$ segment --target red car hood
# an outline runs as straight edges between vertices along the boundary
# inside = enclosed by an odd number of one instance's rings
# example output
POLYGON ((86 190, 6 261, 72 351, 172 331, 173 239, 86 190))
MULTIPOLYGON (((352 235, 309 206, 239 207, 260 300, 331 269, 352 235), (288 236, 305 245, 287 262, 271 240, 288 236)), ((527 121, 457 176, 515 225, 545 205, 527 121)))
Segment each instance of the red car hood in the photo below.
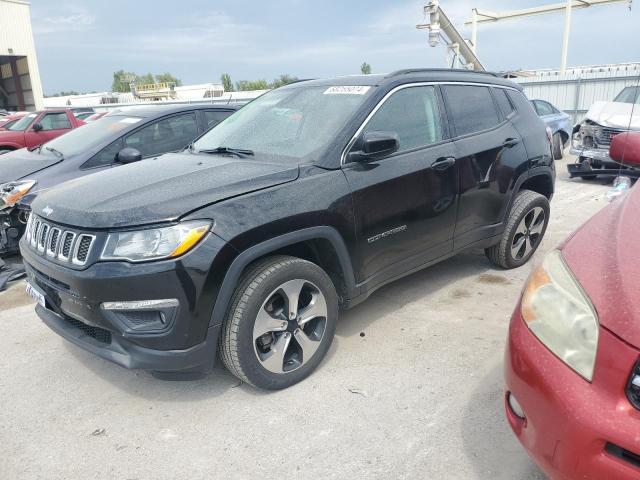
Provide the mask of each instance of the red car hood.
POLYGON ((640 241, 640 189, 636 186, 622 199, 615 201, 600 212, 576 232, 562 247, 563 256, 592 301, 599 317, 600 324, 633 346, 640 348, 640 259, 637 245, 640 241))

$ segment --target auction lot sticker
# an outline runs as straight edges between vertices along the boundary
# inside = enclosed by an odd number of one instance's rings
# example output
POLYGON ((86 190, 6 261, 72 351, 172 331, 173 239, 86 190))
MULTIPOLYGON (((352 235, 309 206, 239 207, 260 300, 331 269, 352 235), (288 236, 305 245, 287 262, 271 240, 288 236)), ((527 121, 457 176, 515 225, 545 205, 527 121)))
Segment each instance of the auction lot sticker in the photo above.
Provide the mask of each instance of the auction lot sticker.
POLYGON ((326 95, 332 94, 337 95, 343 94, 350 95, 363 95, 371 88, 368 86, 333 86, 328 88, 322 93, 326 95))

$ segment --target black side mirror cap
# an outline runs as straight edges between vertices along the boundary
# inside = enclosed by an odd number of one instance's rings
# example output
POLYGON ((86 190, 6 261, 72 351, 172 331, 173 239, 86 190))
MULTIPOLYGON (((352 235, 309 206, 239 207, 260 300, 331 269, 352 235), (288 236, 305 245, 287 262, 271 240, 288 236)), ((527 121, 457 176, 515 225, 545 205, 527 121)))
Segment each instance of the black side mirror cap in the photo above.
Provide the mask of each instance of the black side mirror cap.
POLYGON ((350 161, 365 161, 389 155, 399 150, 399 138, 396 132, 374 131, 364 133, 358 143, 361 149, 357 151, 350 152, 349 157, 350 161))
POLYGON ((119 151, 116 157, 116 161, 123 164, 127 164, 136 162, 142 160, 142 155, 140 151, 134 148, 126 147, 119 151))
POLYGON ((43 128, 41 124, 39 123, 35 123, 32 128, 34 130, 32 131, 38 132, 43 130, 43 128))

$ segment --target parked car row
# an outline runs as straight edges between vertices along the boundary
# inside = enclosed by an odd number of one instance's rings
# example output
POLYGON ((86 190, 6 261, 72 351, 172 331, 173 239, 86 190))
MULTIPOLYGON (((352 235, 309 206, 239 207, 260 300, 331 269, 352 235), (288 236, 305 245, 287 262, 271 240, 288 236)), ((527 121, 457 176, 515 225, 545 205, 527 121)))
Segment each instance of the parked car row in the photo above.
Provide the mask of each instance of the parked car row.
MULTIPOLYGON (((518 85, 488 73, 421 69, 382 74, 297 82, 267 93, 238 110, 207 106, 149 107, 112 113, 34 149, 17 151, 0 157, 0 195, 8 231, 14 227, 28 275, 27 291, 37 300, 36 312, 45 324, 67 340, 122 367, 147 369, 164 378, 200 375, 211 370, 217 353, 233 376, 260 389, 284 389, 308 377, 323 360, 332 343, 339 311, 355 306, 381 286, 473 247, 484 248, 488 259, 499 268, 510 269, 527 264, 545 236, 555 184, 555 161, 573 134, 565 116, 547 102, 527 99, 518 85)), ((608 232, 624 230, 633 239, 640 196, 633 192, 606 209, 534 268, 512 319, 505 362, 507 419, 517 436, 539 465, 555 478, 637 478, 640 447, 635 435, 640 417, 640 340, 634 306, 638 274, 629 242, 607 239, 608 232), (592 254, 593 245, 608 245, 592 254)), ((637 151, 640 164, 640 142, 631 135, 615 139, 627 156, 637 151)))

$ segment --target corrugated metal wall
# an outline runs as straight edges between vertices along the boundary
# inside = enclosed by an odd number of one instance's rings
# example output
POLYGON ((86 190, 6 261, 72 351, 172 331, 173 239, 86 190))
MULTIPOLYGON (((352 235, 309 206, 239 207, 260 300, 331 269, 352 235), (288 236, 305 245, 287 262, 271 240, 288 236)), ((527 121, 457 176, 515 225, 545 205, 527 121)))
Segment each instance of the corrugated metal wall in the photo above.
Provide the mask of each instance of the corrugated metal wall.
POLYGON ((31 25, 29 2, 21 0, 0 0, 0 53, 3 75, 9 66, 5 67, 12 58, 17 60, 17 69, 20 76, 20 83, 24 90, 24 101, 30 109, 43 109, 43 95, 31 25))
POLYGON ((573 116, 574 123, 581 121, 592 103, 596 101, 611 101, 624 87, 639 84, 640 80, 640 63, 611 65, 577 68, 568 71, 563 75, 556 71, 547 70, 526 72, 532 76, 513 78, 512 80, 520 84, 530 99, 542 99, 550 102, 560 109, 573 116))

